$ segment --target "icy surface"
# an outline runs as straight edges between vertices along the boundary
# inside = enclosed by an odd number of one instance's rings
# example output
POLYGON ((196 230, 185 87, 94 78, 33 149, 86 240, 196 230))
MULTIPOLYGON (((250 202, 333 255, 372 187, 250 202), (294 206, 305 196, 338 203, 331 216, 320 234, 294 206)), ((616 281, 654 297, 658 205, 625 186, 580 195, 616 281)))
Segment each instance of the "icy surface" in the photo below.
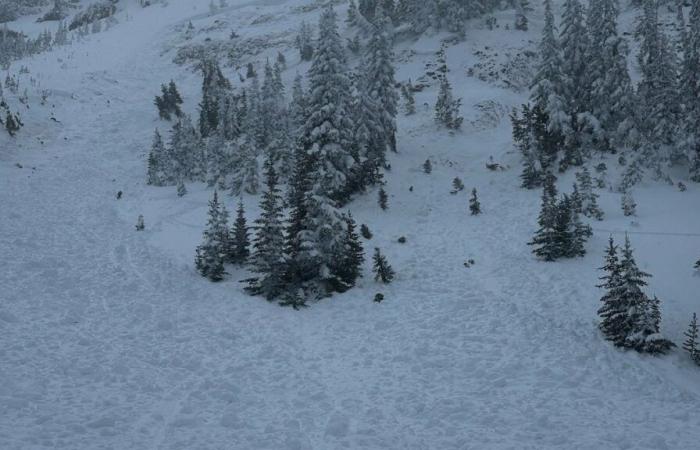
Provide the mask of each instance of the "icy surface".
MULTIPOLYGON (((291 32, 302 19, 314 22, 318 12, 300 13, 299 2, 239 2, 211 18, 205 0, 170 0, 170 6, 141 9, 129 1, 116 26, 76 44, 23 62, 52 94, 49 106, 23 111, 26 125, 15 141, 0 133, 0 419, 0 449, 406 449, 666 449, 695 448, 700 437, 700 373, 680 351, 660 359, 617 351, 601 338, 596 326, 598 268, 607 237, 630 231, 641 268, 654 274, 649 290, 663 299, 664 333, 678 344, 692 311, 700 311, 700 277, 693 276, 692 263, 700 257, 700 187, 689 182, 687 191, 650 181, 635 191, 639 212, 633 224, 619 211, 619 193, 600 192, 607 220, 595 223, 586 258, 554 263, 536 262, 525 244, 534 230, 540 193, 518 189, 519 156, 512 151, 507 117, 482 119, 484 101, 509 108, 525 100, 525 95, 466 74, 480 59, 473 54, 478 48, 526 48, 537 36, 541 14, 538 10, 529 33, 479 29, 469 32, 465 43, 447 49, 454 87, 464 100, 465 130, 452 137, 433 124, 434 83, 417 96, 418 115, 399 119, 399 154, 390 156, 393 169, 388 175, 389 211, 380 211, 373 191, 348 206, 359 223, 368 223, 375 236, 365 247, 381 246, 398 274, 388 287, 374 283, 367 266, 359 287, 298 312, 245 295, 238 281, 246 274, 233 268, 225 283, 211 284, 193 270, 194 249, 200 239, 210 192, 202 185, 188 186, 189 195, 178 199, 174 189, 144 186, 145 156, 154 126, 166 131, 151 102, 161 83, 173 77, 182 89, 188 111, 195 112, 200 88, 199 75, 172 62, 182 26, 192 19, 197 29, 224 18, 245 37, 291 32), (467 199, 472 186, 478 188, 484 215, 469 217, 467 199), (453 177, 460 176, 468 189, 458 195, 448 195, 453 177), (485 169, 490 156, 508 169, 499 173, 485 169), (145 216, 146 231, 134 231, 137 215, 145 216), (427 157, 434 163, 429 176, 420 168, 427 157), (371 301, 376 291, 386 295, 381 305, 371 301), (273 17, 252 26, 257 16, 273 17)), ((398 45, 398 80, 419 79, 445 36, 437 35, 398 45)), ((292 48, 281 44, 289 63, 286 79, 305 69, 292 48)), ((244 198, 250 218, 256 213, 256 197, 244 198)), ((18 23, 29 31, 41 30, 29 17, 18 23)), ((498 16, 502 24, 513 20, 507 11, 498 16)), ((559 185, 565 191, 572 181, 570 173, 559 185)), ((276 55, 273 47, 252 60, 276 55)), ((235 200, 225 196, 230 211, 235 200)), ((234 70, 225 72, 237 83, 234 70)))

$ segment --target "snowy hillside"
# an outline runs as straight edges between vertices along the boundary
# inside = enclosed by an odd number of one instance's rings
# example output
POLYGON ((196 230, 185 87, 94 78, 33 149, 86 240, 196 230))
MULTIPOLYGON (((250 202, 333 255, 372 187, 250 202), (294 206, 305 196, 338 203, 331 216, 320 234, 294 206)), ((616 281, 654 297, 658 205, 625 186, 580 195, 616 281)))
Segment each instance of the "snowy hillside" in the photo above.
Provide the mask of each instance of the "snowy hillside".
MULTIPOLYGON (((315 301, 299 311, 247 294, 241 281, 251 276, 248 269, 228 264, 223 282, 213 283, 198 274, 193 260, 204 230, 213 189, 202 182, 186 183, 187 194, 179 197, 175 186, 147 186, 146 169, 155 127, 167 137, 173 124, 159 119, 154 100, 162 84, 174 80, 183 96, 183 110, 196 119, 202 97, 202 74, 187 55, 210 50, 235 88, 252 84, 245 76, 249 62, 259 73, 282 52, 287 62, 282 77, 289 98, 294 77, 310 69, 293 44, 302 20, 316 26, 325 4, 308 0, 229 0, 212 12, 209 0, 169 0, 142 7, 138 0, 120 0, 113 18, 73 42, 14 61, 1 74, 19 79, 19 90, 4 89, 4 98, 24 124, 14 137, 0 131, 0 449, 459 449, 691 449, 700 441, 700 370, 680 347, 693 312, 700 312, 700 275, 692 267, 700 257, 700 184, 689 180, 686 168, 670 167, 671 184, 647 176, 633 188, 637 216, 624 216, 616 188, 597 189, 605 220, 586 220, 593 229, 585 257, 546 262, 536 259, 527 243, 538 228, 541 189, 521 189, 521 155, 513 144, 509 113, 527 101, 545 14, 539 1, 529 15, 529 31, 514 30, 512 8, 470 20, 463 41, 446 32, 426 32, 419 38, 399 38, 393 47, 397 82, 422 86, 415 94, 416 114, 397 113, 397 153, 387 152, 388 210, 377 205, 378 185, 341 207, 374 234, 363 242, 366 259, 355 288, 315 301), (679 347, 666 355, 652 356, 614 347, 598 329, 604 251, 611 235, 619 245, 629 235, 640 269, 653 275, 645 291, 662 299, 662 332, 679 347), (440 85, 435 70, 443 47, 455 97, 461 97, 462 129, 452 132, 436 125, 434 106, 440 85), (391 284, 375 282, 371 257, 378 246, 397 273, 391 284), (470 215, 469 195, 476 188, 483 213, 470 215), (453 178, 461 178, 466 189, 451 196, 453 178), (143 214, 145 230, 135 231, 138 216, 143 214)), ((55 33, 59 22, 35 22, 50 5, 6 25, 34 38, 47 29, 55 33)), ((639 11, 623 2, 620 26, 634 53, 639 47, 631 35, 639 11)), ((593 156, 590 167, 605 161, 611 187, 624 170, 615 154, 593 156)), ((243 194, 249 224, 259 216, 261 195, 243 194)), ((336 1, 342 39, 352 39, 356 33, 345 22, 347 1, 336 1)), ((569 193, 575 170, 557 175, 559 190, 569 193)), ((219 197, 233 215, 239 198, 224 190, 219 197)), ((637 60, 629 57, 633 80, 640 78, 637 60)), ((564 1, 554 0, 554 12, 558 22, 564 1)), ((663 7, 662 18, 672 23, 676 14, 663 7)), ((349 66, 362 65, 360 58, 349 52, 349 66)))

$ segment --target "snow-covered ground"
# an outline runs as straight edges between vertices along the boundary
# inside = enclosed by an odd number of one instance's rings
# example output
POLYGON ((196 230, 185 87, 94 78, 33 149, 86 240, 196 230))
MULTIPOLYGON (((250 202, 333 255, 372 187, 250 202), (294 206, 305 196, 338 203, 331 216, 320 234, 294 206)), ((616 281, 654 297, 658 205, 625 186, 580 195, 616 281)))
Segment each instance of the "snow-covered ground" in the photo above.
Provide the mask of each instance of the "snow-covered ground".
MULTIPOLYGON (((153 99, 161 83, 174 78, 182 90, 187 110, 195 113, 201 84, 198 73, 172 62, 185 25, 191 19, 197 30, 223 19, 243 37, 274 35, 279 44, 248 60, 262 61, 284 50, 288 60, 287 81, 304 68, 290 42, 301 19, 315 23, 319 11, 301 12, 302 1, 234 1, 216 16, 208 15, 208 0, 169 0, 169 5, 142 9, 132 0, 117 16, 119 23, 76 44, 14 64, 12 74, 23 64, 51 95, 45 107, 34 99, 22 114, 26 125, 14 140, 0 132, 0 426, 0 449, 475 449, 668 449, 695 448, 700 437, 700 372, 680 350, 660 358, 619 351, 603 340, 597 329, 598 279, 603 249, 610 233, 620 240, 628 230, 641 268, 653 274, 649 291, 663 299, 663 332, 678 344, 693 311, 700 312, 700 277, 693 275, 692 263, 700 257, 700 186, 689 182, 687 191, 649 180, 635 190, 638 212, 633 223, 621 214, 619 193, 600 192, 606 220, 595 223, 586 258, 552 263, 537 262, 526 245, 536 225, 540 192, 519 189, 519 157, 512 147, 508 117, 485 121, 474 105, 493 99, 504 112, 524 101, 527 94, 504 89, 466 75, 486 46, 497 54, 534 45, 541 25, 541 10, 534 14, 530 33, 487 29, 478 21, 462 44, 447 47, 450 78, 464 105, 465 129, 453 136, 435 128, 432 117, 436 85, 417 95, 418 115, 399 118, 399 153, 390 155, 392 170, 388 175, 389 211, 379 209, 374 191, 347 206, 360 223, 367 223, 375 236, 364 248, 381 247, 398 273, 394 284, 375 284, 367 266, 359 287, 296 312, 244 294, 239 281, 246 273, 232 269, 225 282, 212 285, 193 270, 194 247, 199 243, 211 190, 192 184, 186 197, 178 198, 174 189, 145 186, 145 158, 154 128, 168 129, 157 117, 153 99), (466 200, 472 187, 477 187, 485 214, 470 217, 466 200), (467 189, 458 195, 449 195, 453 177, 462 177, 467 189), (491 172, 484 166, 491 156, 508 170, 491 172), (133 230, 139 213, 145 215, 146 231, 133 230), (420 168, 427 157, 434 163, 431 175, 420 168), (386 294, 383 304, 371 302, 377 291, 386 294)), ((446 34, 397 45, 398 81, 420 78, 446 34)), ((256 216, 257 197, 244 197, 250 220, 256 216)), ((42 29, 28 18, 15 25, 34 33, 42 29)), ((508 11, 497 15, 501 27, 513 20, 508 11)), ((564 192, 571 183, 571 174, 559 183, 564 192)), ((238 84, 234 69, 225 72, 238 84)), ((236 199, 225 197, 230 211, 236 199)))

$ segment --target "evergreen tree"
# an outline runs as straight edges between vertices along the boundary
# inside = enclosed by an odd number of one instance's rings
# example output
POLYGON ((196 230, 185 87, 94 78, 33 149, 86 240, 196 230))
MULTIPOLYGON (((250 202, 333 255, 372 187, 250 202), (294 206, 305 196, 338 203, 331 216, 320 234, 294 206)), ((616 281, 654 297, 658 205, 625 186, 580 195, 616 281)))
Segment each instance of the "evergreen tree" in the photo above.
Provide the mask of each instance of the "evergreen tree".
POLYGON ((381 254, 380 249, 375 247, 375 251, 373 257, 373 269, 375 273, 375 281, 380 281, 386 284, 391 283, 395 275, 393 268, 389 264, 385 256, 381 254))
POLYGON ((634 94, 627 66, 627 47, 625 41, 618 35, 617 20, 619 13, 616 0, 592 0, 588 11, 587 24, 590 42, 587 55, 589 78, 592 89, 590 103, 593 115, 597 122, 597 145, 601 150, 612 151, 616 145, 623 145, 635 139, 635 121, 634 94))
POLYGON ((306 22, 302 21, 299 32, 296 38, 295 43, 300 53, 301 61, 310 61, 313 57, 314 53, 313 32, 310 26, 306 22))
POLYGON ((636 203, 630 191, 627 190, 622 193, 621 203, 622 209, 625 216, 631 216, 636 215, 636 203))
POLYGON ((346 22, 351 26, 353 26, 357 25, 358 16, 359 12, 358 11, 357 6, 354 0, 350 0, 348 5, 346 22))
POLYGON ((234 167, 230 185, 231 195, 237 196, 244 192, 253 195, 257 194, 259 189, 259 170, 258 159, 254 142, 250 142, 251 137, 247 136, 241 141, 233 160, 234 167))
POLYGON ((219 121, 220 103, 228 93, 231 88, 230 82, 223 74, 218 64, 215 60, 207 60, 202 63, 203 80, 202 89, 202 101, 200 104, 199 130, 202 137, 206 138, 219 127, 219 121))
POLYGON ((380 186, 378 193, 378 203, 381 209, 383 210, 387 210, 388 208, 388 196, 385 190, 384 190, 383 186, 380 186))
POLYGON ((227 242, 225 237, 227 234, 227 224, 222 213, 221 205, 219 204, 217 192, 215 191, 212 199, 209 203, 209 209, 207 226, 203 234, 203 241, 201 245, 197 247, 196 252, 195 264, 197 269, 201 275, 208 278, 212 281, 218 281, 222 280, 225 273, 224 266, 225 253, 227 242))
POLYGON ((528 244, 534 247, 533 252, 536 256, 546 261, 553 261, 558 258, 557 235, 556 229, 557 217, 556 188, 554 181, 555 179, 553 175, 547 173, 543 190, 540 214, 538 220, 539 228, 533 238, 528 244))
POLYGON ((597 203, 598 194, 595 193, 593 189, 593 184, 589 170, 585 165, 576 175, 577 182, 580 189, 581 213, 588 217, 602 220, 604 216, 603 212, 599 207, 597 203))
POLYGON ((306 151, 315 154, 319 194, 337 204, 349 202, 350 193, 347 188, 350 176, 357 161, 352 157, 353 135, 354 124, 349 113, 351 106, 351 88, 346 61, 336 23, 336 15, 331 6, 324 10, 320 20, 318 44, 309 73, 310 94, 309 101, 309 116, 305 124, 302 142, 306 151))
POLYGON ((523 161, 523 169, 520 176, 521 180, 521 187, 527 189, 532 189, 541 186, 542 182, 542 170, 534 133, 533 114, 528 104, 522 106, 522 115, 519 114, 517 110, 513 111, 510 117, 511 119, 513 139, 521 153, 523 161))
POLYGON ((693 181, 700 182, 700 4, 691 1, 691 6, 688 23, 689 25, 686 36, 681 75, 681 82, 682 102, 684 106, 684 126, 686 137, 685 147, 690 166, 690 176, 693 181))
POLYGON ((395 87, 395 70, 392 63, 393 58, 390 39, 387 35, 383 14, 382 19, 377 22, 373 28, 371 37, 367 45, 366 68, 366 81, 368 85, 368 91, 372 99, 376 101, 379 107, 379 118, 384 130, 385 142, 392 151, 396 151, 396 124, 395 120, 397 112, 398 96, 395 87))
POLYGON ((610 236, 605 256, 605 264, 599 269, 605 271, 605 275, 600 278, 603 282, 599 287, 605 289, 605 293, 601 299, 602 305, 598 311, 600 322, 599 327, 605 336, 607 340, 613 341, 617 345, 621 345, 628 331, 628 325, 626 322, 627 305, 623 303, 620 293, 622 282, 621 266, 618 254, 618 248, 615 244, 612 236, 610 236))
POLYGON ((426 160, 423 165, 423 169, 424 173, 429 174, 432 172, 432 164, 430 160, 431 159, 426 159, 426 160))
POLYGON ((404 99, 404 110, 406 115, 412 115, 416 113, 415 100, 413 90, 414 89, 410 80, 407 83, 402 85, 401 92, 402 96, 404 99))
POLYGON ((366 240, 372 239, 373 236, 371 232, 366 224, 362 224, 360 228, 360 231, 363 238, 368 239, 366 240))
POLYGON ((356 232, 356 223, 350 214, 345 218, 346 232, 341 245, 336 248, 337 254, 330 268, 340 282, 333 289, 338 292, 343 292, 354 286, 358 277, 361 277, 361 269, 364 262, 364 251, 358 235, 356 232))
POLYGON ((547 114, 547 128, 560 135, 568 131, 568 119, 564 110, 562 95, 564 91, 561 72, 562 64, 559 46, 555 35, 556 31, 551 5, 551 0, 545 0, 545 22, 539 47, 540 53, 540 62, 531 90, 531 98, 534 104, 547 114))
POLYGON ((530 7, 529 0, 514 0, 515 4, 515 18, 514 27, 516 30, 527 31, 528 29, 528 22, 527 13, 532 11, 532 8, 530 7))
POLYGON ((367 76, 360 74, 356 80, 357 93, 352 106, 354 121, 356 126, 353 152, 356 154, 356 158, 360 161, 353 171, 347 187, 352 191, 362 191, 366 186, 375 184, 381 180, 381 169, 386 165, 386 152, 391 136, 387 135, 383 119, 384 115, 383 108, 371 90, 371 85, 368 81, 367 76))
POLYGON ((161 136, 157 129, 155 129, 153 141, 149 154, 148 161, 147 184, 155 186, 160 186, 164 185, 167 179, 167 166, 168 162, 166 149, 161 136))
POLYGON ((236 216, 233 226, 229 234, 231 239, 230 238, 227 261, 234 264, 245 264, 247 261, 250 253, 249 246, 250 248, 249 231, 245 215, 244 206, 241 198, 238 205, 236 216))
POLYGON ((469 200, 469 207, 471 215, 477 215, 481 213, 481 208, 480 203, 477 197, 477 192, 475 188, 473 188, 471 194, 471 196, 469 200))
POLYGON ((247 280, 246 290, 254 295, 261 295, 272 301, 284 292, 284 257, 283 252, 284 238, 282 218, 282 201, 278 185, 278 179, 274 168, 274 164, 269 158, 265 164, 265 180, 266 188, 260 203, 261 215, 255 222, 255 238, 253 244, 253 251, 250 259, 251 269, 257 276, 247 280))
POLYGON ((698 347, 698 330, 697 317, 696 313, 694 313, 688 329, 684 334, 687 338, 682 347, 688 353, 691 358, 696 364, 700 365, 700 350, 698 347))
POLYGON ((229 167, 229 162, 228 146, 224 139, 223 134, 218 132, 211 135, 206 141, 207 175, 207 184, 211 187, 217 185, 221 187, 225 187, 225 182, 229 167))
POLYGON ((582 135, 585 119, 590 109, 587 102, 591 88, 588 76, 586 55, 589 43, 582 6, 579 0, 565 0, 562 21, 562 28, 560 37, 562 54, 561 78, 562 82, 562 89, 561 94, 564 110, 567 116, 567 123, 564 147, 564 157, 561 162, 560 169, 564 170, 571 165, 581 165, 583 161, 583 151, 582 147, 584 139, 582 135))
POLYGON ((455 177, 452 182, 452 187, 453 187, 452 191, 449 192, 452 194, 456 194, 461 191, 464 190, 464 185, 462 181, 459 177, 455 177))
POLYGON ((459 115, 461 105, 461 99, 455 99, 452 93, 452 89, 446 75, 441 77, 439 94, 435 106, 435 119, 437 123, 442 125, 449 129, 460 129, 464 118, 459 115))
POLYGON ((136 230, 139 231, 143 231, 145 228, 144 220, 143 215, 139 215, 137 219, 137 223, 135 226, 136 230))
POLYGON ((677 80, 678 76, 675 52, 659 23, 656 0, 644 0, 643 7, 643 14, 638 23, 636 34, 641 40, 641 46, 638 59, 642 75, 642 79, 638 87, 638 95, 640 99, 642 112, 640 119, 642 125, 640 130, 650 142, 657 145, 648 147, 655 149, 655 154, 650 154, 648 160, 658 163, 667 163, 676 158, 675 154, 669 150, 659 154, 664 146, 673 146, 678 134, 678 125, 681 114, 677 80))
POLYGON ((183 180, 180 178, 177 183, 177 193, 178 197, 182 197, 187 194, 187 190, 183 180))

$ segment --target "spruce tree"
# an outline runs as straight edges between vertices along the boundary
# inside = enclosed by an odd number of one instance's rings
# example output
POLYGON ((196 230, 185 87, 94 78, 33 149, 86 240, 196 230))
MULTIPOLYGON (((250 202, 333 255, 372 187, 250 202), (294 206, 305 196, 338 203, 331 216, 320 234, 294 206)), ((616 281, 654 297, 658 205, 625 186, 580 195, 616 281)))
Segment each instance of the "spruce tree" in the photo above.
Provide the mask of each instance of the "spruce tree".
POLYGON ((413 90, 414 89, 410 80, 407 83, 402 85, 401 92, 402 96, 404 99, 404 111, 407 116, 415 114, 416 112, 415 100, 413 90))
POLYGON ((314 154, 319 163, 315 165, 319 190, 318 194, 339 205, 348 202, 352 192, 347 192, 348 180, 357 162, 352 153, 354 125, 350 116, 351 100, 351 88, 345 56, 336 24, 336 15, 332 7, 326 7, 320 18, 318 47, 314 55, 309 74, 310 95, 308 106, 309 115, 305 124, 302 139, 305 150, 314 154))
POLYGON ((273 161, 267 159, 265 165, 265 182, 266 188, 260 203, 261 216, 254 222, 255 235, 252 254, 250 258, 251 269, 257 276, 246 280, 247 284, 246 290, 254 295, 262 295, 268 300, 273 300, 282 294, 284 290, 284 257, 283 253, 284 239, 282 218, 283 214, 282 200, 278 186, 278 180, 273 161))
POLYGON ((149 154, 148 161, 147 184, 155 186, 161 186, 165 184, 167 180, 167 166, 168 162, 166 149, 159 131, 155 129, 153 141, 149 154))
POLYGON ((626 190, 622 195, 621 202, 622 209, 625 216, 631 216, 636 215, 636 203, 630 191, 626 190))
POLYGON ((628 331, 625 315, 627 311, 627 305, 623 303, 620 294, 622 282, 621 266, 618 254, 618 248, 611 235, 606 250, 604 266, 599 269, 605 271, 605 275, 600 278, 603 282, 599 287, 605 289, 605 293, 600 300, 602 304, 598 311, 600 319, 599 328, 607 339, 618 345, 622 344, 628 331))
POLYGON ((378 203, 381 209, 383 210, 387 210, 388 208, 388 196, 383 186, 380 186, 378 193, 378 203))
POLYGON ((455 177, 452 182, 452 187, 453 189, 449 192, 452 194, 456 194, 461 191, 464 190, 465 187, 462 180, 458 177, 455 177))
POLYGON ((341 245, 336 248, 337 253, 331 265, 330 269, 336 276, 339 283, 333 287, 335 291, 340 292, 346 291, 354 286, 358 277, 361 277, 362 264, 364 263, 364 251, 358 235, 356 232, 356 223, 350 214, 345 219, 346 232, 341 245))
POLYGON ((700 182, 700 4, 692 1, 688 22, 688 27, 683 55, 683 61, 681 73, 681 84, 682 102, 684 106, 684 115, 685 119, 683 123, 686 138, 684 147, 690 164, 690 176, 693 181, 700 182))
POLYGON ((430 160, 431 159, 426 159, 422 167, 423 167, 423 172, 427 174, 430 174, 432 171, 432 164, 430 160))
POLYGON ((558 256, 556 225, 557 219, 556 188, 553 175, 549 174, 545 177, 545 182, 542 195, 541 210, 538 219, 539 228, 532 240, 527 244, 534 247, 532 251, 538 257, 546 261, 554 261, 558 256))
POLYGON ((533 11, 529 4, 529 0, 514 0, 515 4, 515 16, 514 29, 522 31, 528 31, 528 22, 527 13, 533 11))
POLYGON ((250 249, 249 230, 247 226, 243 202, 241 198, 239 201, 235 220, 232 228, 229 234, 230 238, 228 253, 228 262, 235 264, 245 264, 247 261, 250 254, 250 249))
POLYGON ((461 99, 454 99, 451 86, 446 74, 441 77, 440 84, 440 88, 435 106, 435 119, 437 123, 446 127, 446 128, 455 130, 461 128, 463 117, 458 114, 461 106, 461 99))
POLYGON ((227 224, 224 217, 218 199, 218 195, 215 190, 212 200, 209 203, 208 221, 207 226, 203 234, 203 242, 197 247, 196 251, 195 266, 202 276, 208 278, 212 281, 221 281, 225 273, 224 268, 225 252, 227 243, 225 239, 227 232, 227 224))
POLYGON ((600 208, 597 203, 598 194, 594 192, 593 184, 589 170, 585 165, 576 175, 577 182, 580 189, 581 213, 590 218, 594 218, 598 220, 602 220, 604 216, 603 212, 600 208))
POLYGON ((182 178, 179 178, 177 184, 177 193, 178 197, 182 197, 187 194, 187 190, 183 180, 182 178))
POLYGON ((302 21, 299 32, 295 40, 295 43, 299 51, 300 55, 302 61, 310 61, 313 57, 314 53, 313 32, 310 26, 306 22, 302 21))
POLYGON ((477 215, 481 213, 481 208, 480 203, 477 197, 477 192, 475 188, 473 188, 471 192, 471 196, 469 200, 469 207, 471 215, 477 215))
POLYGON ((696 313, 693 313, 692 319, 689 325, 688 330, 683 334, 687 338, 682 347, 688 353, 690 357, 696 364, 700 365, 700 350, 698 347, 698 330, 697 317, 696 313))
POLYGON ((395 275, 393 268, 389 264, 385 256, 381 254, 380 249, 375 247, 375 251, 373 257, 373 269, 375 273, 375 281, 380 281, 386 284, 391 283, 395 275))
POLYGON ((137 223, 135 226, 136 230, 139 231, 143 231, 145 228, 144 219, 143 215, 139 215, 137 219, 137 223))
POLYGON ((219 122, 220 103, 227 94, 231 87, 229 80, 225 78, 218 64, 215 60, 207 60, 202 63, 203 80, 202 89, 202 101, 200 104, 199 130, 202 137, 206 138, 218 128, 219 122))

